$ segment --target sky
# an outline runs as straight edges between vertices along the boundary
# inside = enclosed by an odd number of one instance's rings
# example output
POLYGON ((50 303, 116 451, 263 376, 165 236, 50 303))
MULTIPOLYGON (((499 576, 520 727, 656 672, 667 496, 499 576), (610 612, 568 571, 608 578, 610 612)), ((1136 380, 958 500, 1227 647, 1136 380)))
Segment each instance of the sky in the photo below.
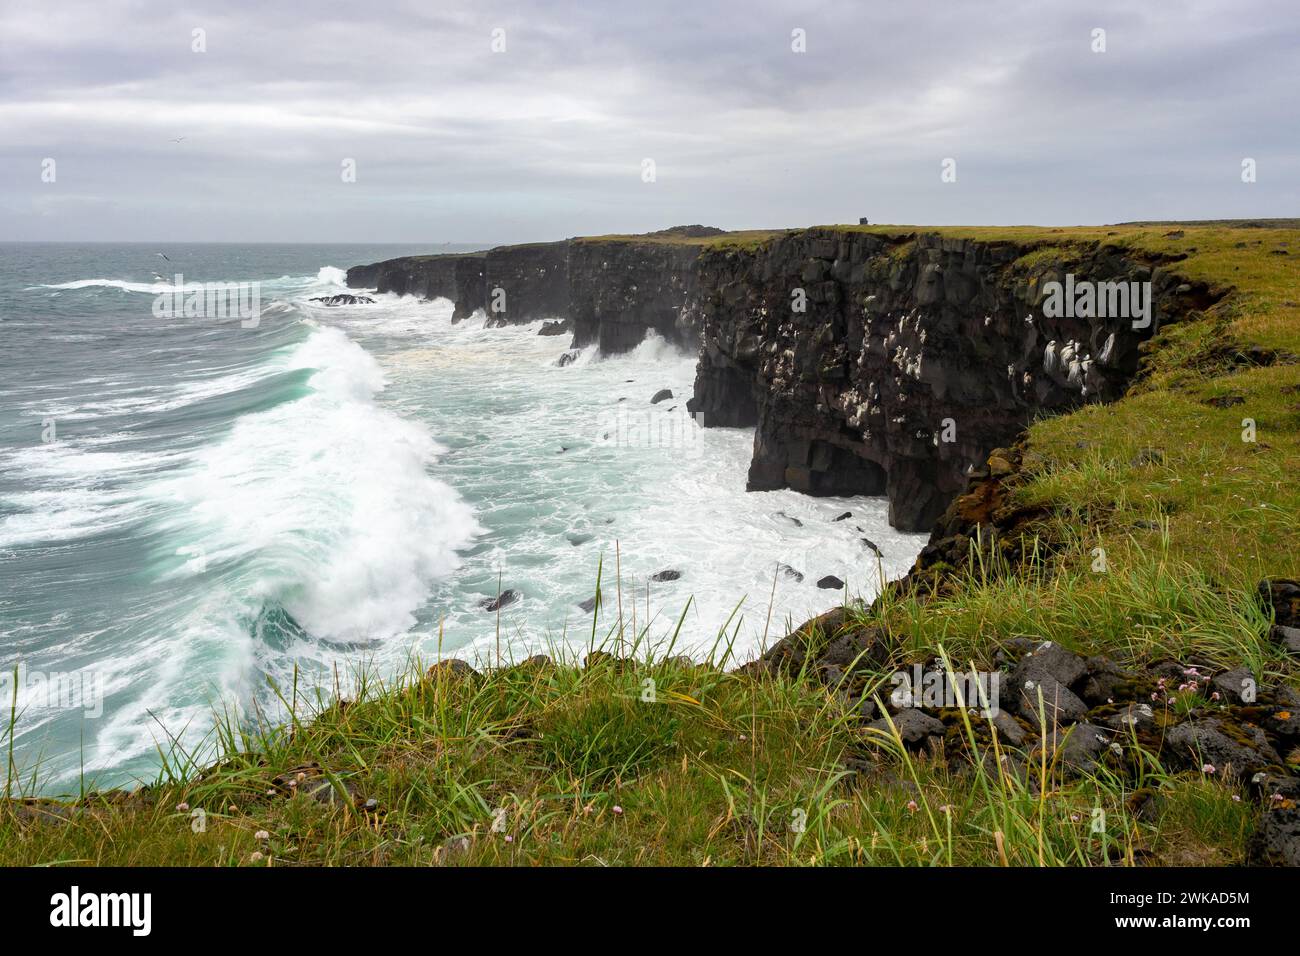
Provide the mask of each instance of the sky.
POLYGON ((909 0, 809 3, 556 0, 552 2, 303 2, 91 0, 0 0, 0 240, 302 242, 524 242, 699 223, 727 228, 769 228, 840 222, 1070 225, 1150 220, 1300 216, 1300 5, 1294 0, 909 0))

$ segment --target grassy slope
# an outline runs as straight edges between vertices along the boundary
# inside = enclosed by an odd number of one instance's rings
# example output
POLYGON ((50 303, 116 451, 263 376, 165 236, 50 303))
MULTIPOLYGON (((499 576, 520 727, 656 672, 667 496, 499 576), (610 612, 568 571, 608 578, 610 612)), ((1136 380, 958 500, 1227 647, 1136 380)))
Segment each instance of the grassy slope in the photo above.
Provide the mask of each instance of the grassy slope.
MULTIPOLYGON (((833 694, 802 678, 761 680, 668 661, 621 669, 606 659, 588 668, 516 666, 473 678, 413 673, 391 686, 375 685, 349 706, 296 704, 293 725, 224 736, 229 760, 202 774, 176 753, 156 787, 69 806, 10 803, 0 819, 0 863, 235 864, 571 863, 576 864, 1096 864, 1104 862, 1238 863, 1258 810, 1216 780, 1146 766, 1135 778, 1062 778, 1050 764, 1034 767, 1035 787, 972 764, 960 770, 893 752, 889 742, 869 737, 833 694), (193 809, 206 812, 206 830, 194 833, 193 809), (328 785, 316 798, 286 795, 328 785), (1090 825, 1104 809, 1105 827, 1090 825)), ((1047 248, 1097 241, 1188 255, 1174 270, 1237 291, 1203 319, 1163 329, 1144 378, 1123 401, 1034 424, 1018 499, 1052 509, 1043 532, 1066 546, 1045 565, 1007 576, 972 572, 963 587, 925 606, 904 597, 858 615, 893 622, 920 654, 942 646, 955 660, 988 663, 1006 638, 1035 634, 1127 661, 1199 657, 1226 664, 1249 662, 1271 680, 1297 681, 1296 668, 1258 638, 1264 622, 1243 594, 1261 577, 1300 574, 1300 364, 1240 365, 1248 344, 1300 354, 1300 230, 1220 227, 1137 226, 1076 229, 944 229, 951 235, 1042 241, 1047 248), (1107 549, 1108 573, 1092 573, 1093 548, 1107 549), (1162 464, 1134 464, 1145 448, 1163 449, 1162 464), (1257 422, 1258 442, 1242 442, 1242 418, 1257 422), (1242 398, 1227 408, 1205 403, 1227 396, 1242 398)), ((912 227, 832 227, 903 235, 912 227)), ((981 753, 994 746, 972 729, 967 745, 981 753)), ((616 640, 619 622, 604 620, 600 630, 616 640)))

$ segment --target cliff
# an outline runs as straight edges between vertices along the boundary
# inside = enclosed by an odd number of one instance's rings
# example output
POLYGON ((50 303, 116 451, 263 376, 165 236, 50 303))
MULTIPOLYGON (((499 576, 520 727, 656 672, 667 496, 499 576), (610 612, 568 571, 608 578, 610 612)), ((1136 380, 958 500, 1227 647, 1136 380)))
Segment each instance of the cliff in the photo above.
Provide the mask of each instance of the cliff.
POLYGON ((528 323, 538 319, 562 317, 572 322, 575 348, 596 344, 607 354, 631 350, 652 330, 683 347, 695 348, 693 330, 678 321, 694 289, 694 266, 703 246, 697 241, 708 237, 685 232, 699 227, 687 227, 681 232, 667 231, 657 237, 613 237, 498 247, 484 252, 440 256, 406 257, 348 269, 348 286, 432 299, 445 297, 454 303, 453 321, 459 321, 482 309, 489 327, 528 323))
POLYGON ((1058 248, 1039 242, 986 241, 929 234, 895 234, 824 228, 795 232, 749 250, 711 250, 699 261, 696 313, 703 341, 692 408, 706 425, 755 425, 757 431, 748 487, 759 490, 789 487, 814 495, 888 494, 891 524, 905 530, 928 530, 971 476, 978 476, 991 449, 1009 442, 1035 417, 1120 397, 1138 369, 1140 344, 1160 326, 1213 303, 1220 294, 1176 278, 1163 256, 1139 256, 1111 244, 1058 248), (1047 289, 1066 283, 1124 283, 1125 292, 1150 282, 1151 318, 1048 316, 1047 289))
POLYGON ((970 478, 982 476, 989 451, 1012 441, 1033 418, 1121 397, 1139 368, 1139 345, 1159 328, 1215 303, 1223 292, 1178 278, 1170 267, 1180 256, 1140 251, 1114 243, 944 235, 934 232, 854 227, 821 227, 781 233, 721 234, 694 226, 657 234, 584 238, 462 255, 399 259, 348 270, 348 285, 453 300, 457 320, 482 307, 495 325, 561 316, 572 320, 574 346, 596 345, 607 354, 631 349, 651 331, 700 354, 692 411, 704 427, 754 426, 757 434, 747 484, 752 491, 789 487, 813 495, 888 495, 891 524, 903 530, 928 530, 970 478), (1073 288, 1101 282, 1134 296, 1123 316, 1099 307, 1074 309, 1073 288), (1052 283, 1061 283, 1070 302, 1063 310, 1048 307, 1052 283))

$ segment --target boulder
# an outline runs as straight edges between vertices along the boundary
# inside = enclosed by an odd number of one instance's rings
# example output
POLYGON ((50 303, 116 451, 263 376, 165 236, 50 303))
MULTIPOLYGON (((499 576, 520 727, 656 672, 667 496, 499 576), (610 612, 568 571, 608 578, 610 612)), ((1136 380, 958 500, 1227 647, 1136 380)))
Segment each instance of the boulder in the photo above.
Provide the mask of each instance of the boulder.
POLYGON ((1167 735, 1165 750, 1186 766, 1198 769, 1207 764, 1215 768, 1214 772, 1219 776, 1230 777, 1251 774, 1281 763, 1281 759, 1258 727, 1245 723, 1237 724, 1218 717, 1189 720, 1177 726, 1167 735))
POLYGON ((651 404, 656 404, 674 397, 673 392, 669 389, 665 388, 657 391, 651 399, 651 404))
POLYGON ((364 304, 373 304, 376 300, 367 296, 361 296, 350 294, 336 294, 330 296, 318 297, 312 298, 310 301, 328 306, 357 305, 364 304))
POLYGON ((1113 730, 1128 735, 1137 732, 1147 732, 1155 729, 1156 723, 1153 707, 1146 703, 1129 703, 1118 713, 1106 718, 1105 724, 1113 730))
POLYGON ((1257 828, 1248 845, 1247 855, 1250 865, 1300 867, 1300 807, 1293 803, 1288 807, 1264 807, 1257 828))
POLYGON ((900 711, 892 717, 892 728, 890 718, 883 717, 868 724, 866 728, 892 737, 896 734, 907 749, 918 749, 924 746, 932 746, 931 738, 942 738, 945 728, 941 721, 915 708, 908 708, 900 711))
POLYGON ((841 579, 833 575, 828 575, 818 580, 817 587, 823 589, 843 589, 846 585, 841 579))
POLYGON ((804 581, 804 574, 785 564, 778 564, 777 570, 781 575, 791 579, 798 583, 804 581))
POLYGON ((483 609, 489 612, 494 612, 518 602, 523 595, 517 590, 513 589, 507 589, 494 598, 485 598, 479 602, 479 606, 483 609))
POLYGON ((1249 669, 1242 667, 1216 675, 1209 683, 1209 693, 1218 692, 1221 701, 1237 705, 1254 702, 1257 695, 1257 686, 1254 678, 1249 669))

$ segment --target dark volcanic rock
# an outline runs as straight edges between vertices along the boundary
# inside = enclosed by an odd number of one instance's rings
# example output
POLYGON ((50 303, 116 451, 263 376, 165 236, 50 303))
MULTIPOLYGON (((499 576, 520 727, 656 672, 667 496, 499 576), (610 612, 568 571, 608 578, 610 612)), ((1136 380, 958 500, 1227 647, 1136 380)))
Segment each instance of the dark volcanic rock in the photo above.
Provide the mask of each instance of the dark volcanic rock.
POLYGON ((1034 725, 1038 725, 1041 717, 1048 726, 1058 723, 1069 723, 1081 720, 1088 710, 1088 705, 1069 687, 1087 674, 1086 663, 1082 657, 1053 642, 1041 642, 1031 651, 1023 656, 1011 674, 1008 707, 1034 725), (1041 715, 1039 700, 1040 693, 1042 700, 1041 715))
POLYGON ((657 404, 662 401, 670 399, 674 397, 671 389, 664 388, 655 393, 651 400, 651 404, 657 404))
POLYGON ((349 269, 348 286, 453 300, 455 322, 481 309, 489 326, 569 315, 575 349, 594 344, 607 354, 632 349, 651 332, 701 354, 689 411, 706 427, 757 426, 747 486, 757 491, 789 487, 813 495, 888 495, 891 524, 906 530, 928 530, 974 475, 1005 476, 1014 462, 988 453, 1012 440, 1033 418, 1119 397, 1137 372, 1140 346, 1156 327, 1216 303, 1225 291, 1182 280, 1166 268, 1174 259, 1102 243, 1023 264, 1036 245, 925 234, 911 236, 817 228, 789 232, 753 245, 704 244, 691 227, 649 238, 585 238, 453 255, 407 257, 349 269), (1135 331, 1129 321, 1046 316, 1046 289, 1069 273, 1081 281, 1150 281, 1155 308, 1150 327, 1135 331))
POLYGON ((426 674, 427 679, 434 680, 441 677, 466 678, 471 678, 479 676, 477 671, 466 661, 456 658, 447 658, 436 663, 429 668, 426 674))
POLYGON ((1087 705, 1065 685, 1048 675, 1037 678, 1029 678, 1013 685, 1007 706, 1036 727, 1041 723, 1049 727, 1055 724, 1072 723, 1081 720, 1088 711, 1087 705))
POLYGON ((485 598, 479 602, 479 606, 486 611, 493 612, 513 604, 520 600, 522 595, 518 590, 512 589, 507 589, 495 598, 485 598))
POLYGON ((376 301, 372 297, 347 294, 337 294, 329 296, 312 298, 310 301, 330 306, 372 304, 376 301))
POLYGON ((1236 724, 1217 717, 1186 721, 1170 731, 1166 740, 1166 749, 1187 766, 1198 768, 1205 764, 1213 766, 1217 774, 1224 776, 1238 776, 1254 773, 1281 762, 1280 758, 1260 729, 1249 724, 1236 724))
POLYGON ((1114 741, 1114 733, 1106 728, 1084 723, 1077 723, 1067 728, 1058 728, 1049 734, 1045 743, 1064 766, 1079 772, 1093 772, 1103 760, 1114 741))
POLYGON ((1261 581, 1257 588, 1257 593, 1261 604, 1267 609, 1271 609, 1274 615, 1274 623, 1281 626, 1300 627, 1300 582, 1287 579, 1275 579, 1261 581))
POLYGON ((1033 417, 1120 397, 1138 369, 1139 346, 1166 317, 1208 307, 1223 293, 1179 278, 1120 247, 1103 243, 1066 261, 1041 260, 1028 271, 1013 266, 1031 247, 1008 241, 982 241, 925 233, 902 236, 814 228, 793 232, 752 249, 712 248, 700 255, 697 304, 703 344, 691 412, 703 412, 705 426, 756 425, 755 452, 748 479, 751 489, 789 488, 820 495, 888 494, 891 524, 906 530, 928 530, 965 485, 968 468, 982 467, 991 450, 1012 440, 1033 417), (1048 282, 1061 282, 1068 271, 1079 281, 1151 281, 1154 300, 1153 322, 1145 330, 1111 319, 1048 317, 1043 306, 1048 282))
POLYGON ((1290 654, 1300 656, 1300 628, 1281 625, 1274 625, 1271 630, 1270 635, 1273 641, 1290 654))
POLYGON ((868 724, 866 729, 876 731, 892 737, 896 734, 908 749, 915 749, 925 746, 931 746, 931 738, 941 739, 944 732, 944 726, 942 722, 916 708, 904 708, 892 717, 892 728, 890 718, 883 717, 868 724))
POLYGON ((1223 701, 1234 704, 1253 703, 1257 695, 1257 686, 1254 678, 1249 669, 1243 667, 1222 673, 1215 676, 1210 683, 1212 691, 1217 691, 1223 701))
POLYGON ((1300 808, 1293 803, 1290 807, 1265 808, 1256 831, 1248 846, 1248 859, 1252 865, 1262 865, 1300 867, 1300 808))
POLYGON ((1047 676, 1053 677, 1064 685, 1072 685, 1087 673, 1087 664, 1081 656, 1054 642, 1046 641, 1037 644, 1033 650, 1023 656, 1014 673, 1013 680, 1020 681, 1026 679, 1047 676))
POLYGON ((570 323, 566 321, 545 322, 538 332, 538 336, 554 336, 566 334, 571 331, 570 323))
POLYGON ((846 608, 837 607, 809 621, 774 645, 757 660, 742 666, 741 671, 775 671, 794 672, 806 667, 815 670, 823 664, 846 668, 856 660, 862 668, 880 668, 890 659, 888 638, 881 629, 861 625, 846 613, 846 608))
POLYGON ((1153 730, 1156 725, 1153 707, 1146 703, 1129 703, 1120 712, 1111 716, 1106 719, 1106 725, 1113 730, 1128 734, 1153 730))
POLYGON ((817 587, 823 589, 843 589, 845 585, 843 581, 834 575, 828 575, 818 580, 817 587))
POLYGON ((681 576, 681 572, 673 569, 665 569, 650 576, 650 581, 662 582, 678 580, 681 576))
POLYGON ((801 582, 805 579, 803 573, 785 564, 778 564, 778 572, 784 576, 792 579, 797 582, 801 582))

